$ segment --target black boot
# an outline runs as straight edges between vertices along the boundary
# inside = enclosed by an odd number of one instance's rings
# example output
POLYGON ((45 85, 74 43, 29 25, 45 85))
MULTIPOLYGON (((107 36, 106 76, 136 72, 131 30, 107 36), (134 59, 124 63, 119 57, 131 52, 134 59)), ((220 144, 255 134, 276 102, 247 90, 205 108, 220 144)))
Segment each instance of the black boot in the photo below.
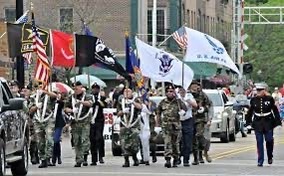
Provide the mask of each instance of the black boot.
POLYGON ((199 162, 201 163, 205 163, 203 158, 202 151, 203 150, 199 151, 199 162))
POLYGON ((128 156, 124 156, 124 165, 123 163, 122 167, 130 167, 129 158, 128 156))
POLYGON ((83 164, 78 162, 73 166, 76 167, 81 167, 81 164, 83 164))
POLYGON ((164 165, 165 167, 170 168, 171 166, 171 158, 169 157, 167 157, 165 158, 166 162, 164 165))
POLYGON ((158 162, 157 161, 156 151, 153 151, 152 154, 152 162, 154 163, 158 162))
POLYGON ((88 166, 88 162, 87 161, 88 155, 86 154, 85 153, 84 158, 83 166, 88 166))
POLYGON ((55 163, 51 163, 50 160, 50 158, 45 161, 47 161, 47 165, 50 166, 55 166, 55 163))
POLYGON ((103 157, 100 157, 99 159, 99 163, 101 164, 105 164, 104 163, 103 157))
POLYGON ((134 162, 133 166, 139 166, 139 162, 136 154, 135 153, 132 157, 134 162))
POLYGON ((198 154, 196 150, 193 154, 194 158, 194 162, 193 160, 192 165, 198 165, 199 163, 198 158, 198 154))
POLYGON ((48 167, 47 160, 42 160, 40 166, 39 164, 38 168, 47 168, 48 167))
POLYGON ((39 159, 37 155, 37 143, 33 141, 30 143, 30 154, 31 162, 33 165, 38 164, 39 164, 39 159))
POLYGON ((178 158, 174 158, 173 163, 173 167, 178 167, 178 161, 179 163, 178 158))

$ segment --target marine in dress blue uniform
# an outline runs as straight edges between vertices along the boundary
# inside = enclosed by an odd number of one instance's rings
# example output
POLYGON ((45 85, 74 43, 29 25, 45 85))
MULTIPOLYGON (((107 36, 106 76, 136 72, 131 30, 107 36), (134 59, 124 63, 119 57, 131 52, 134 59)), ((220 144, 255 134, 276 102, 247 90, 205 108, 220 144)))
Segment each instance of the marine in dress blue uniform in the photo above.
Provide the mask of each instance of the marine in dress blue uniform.
POLYGON ((258 83, 260 84, 256 84, 257 94, 257 96, 252 98, 250 103, 250 107, 248 113, 246 117, 247 124, 251 124, 255 131, 255 133, 257 144, 258 162, 257 166, 262 167, 264 162, 264 148, 263 144, 265 138, 266 144, 268 164, 272 164, 273 162, 273 152, 274 142, 273 133, 273 129, 278 126, 282 124, 281 123, 279 112, 275 104, 273 97, 267 94, 266 90, 268 86, 264 83, 258 83))

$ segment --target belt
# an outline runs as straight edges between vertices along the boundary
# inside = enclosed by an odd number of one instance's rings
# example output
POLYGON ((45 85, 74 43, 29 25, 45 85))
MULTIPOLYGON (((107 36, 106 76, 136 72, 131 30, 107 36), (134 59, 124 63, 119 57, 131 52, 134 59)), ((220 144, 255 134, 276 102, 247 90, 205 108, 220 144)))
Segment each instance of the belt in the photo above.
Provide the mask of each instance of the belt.
POLYGON ((254 113, 256 116, 261 117, 263 117, 268 116, 272 113, 270 112, 266 113, 254 113))

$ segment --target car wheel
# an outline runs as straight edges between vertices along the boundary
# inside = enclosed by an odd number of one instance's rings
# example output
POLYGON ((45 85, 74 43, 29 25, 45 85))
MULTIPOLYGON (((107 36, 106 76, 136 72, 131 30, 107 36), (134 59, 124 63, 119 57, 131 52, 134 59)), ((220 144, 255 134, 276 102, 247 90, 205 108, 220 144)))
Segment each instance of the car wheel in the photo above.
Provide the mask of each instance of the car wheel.
POLYGON ((3 140, 4 139, 0 139, 0 168, 1 166, 0 171, 0 176, 2 176, 6 175, 6 163, 5 148, 5 144, 3 140))
POLYGON ((220 138, 221 142, 224 143, 228 143, 229 141, 229 130, 228 123, 226 129, 226 130, 223 135, 224 136, 220 138))
POLYGON ((29 155, 28 154, 28 143, 26 139, 25 138, 23 149, 21 152, 22 159, 18 161, 11 163, 11 169, 12 175, 17 176, 26 176, 28 172, 29 155))

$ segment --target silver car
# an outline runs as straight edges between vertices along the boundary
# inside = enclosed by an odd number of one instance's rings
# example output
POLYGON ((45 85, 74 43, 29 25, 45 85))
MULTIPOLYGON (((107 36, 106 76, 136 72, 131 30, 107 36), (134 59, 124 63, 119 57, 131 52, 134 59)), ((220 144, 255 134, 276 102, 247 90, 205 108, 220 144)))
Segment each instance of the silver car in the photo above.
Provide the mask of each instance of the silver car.
POLYGON ((212 137, 215 137, 220 138, 221 142, 225 142, 226 143, 230 141, 236 141, 235 118, 236 113, 233 109, 233 102, 230 102, 223 90, 211 89, 205 89, 202 91, 204 91, 212 102, 213 104, 212 112, 209 114, 214 117, 212 117, 212 121, 210 129, 212 134, 212 137))

